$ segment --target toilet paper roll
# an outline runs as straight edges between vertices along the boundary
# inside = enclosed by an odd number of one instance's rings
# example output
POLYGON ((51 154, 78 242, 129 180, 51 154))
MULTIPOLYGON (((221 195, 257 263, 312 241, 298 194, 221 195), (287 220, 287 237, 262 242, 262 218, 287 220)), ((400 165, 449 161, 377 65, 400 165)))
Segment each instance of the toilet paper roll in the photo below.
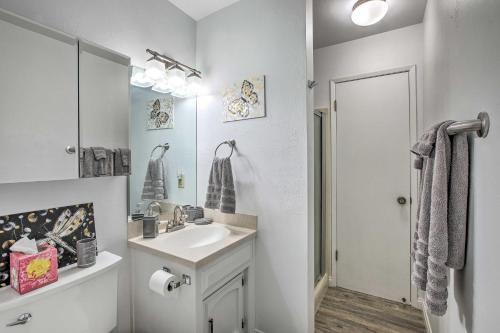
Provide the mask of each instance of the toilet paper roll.
POLYGON ((179 289, 173 289, 169 291, 168 287, 170 282, 173 282, 177 281, 177 277, 174 275, 163 270, 159 270, 154 272, 151 277, 149 283, 149 288, 154 292, 162 296, 170 298, 176 298, 179 291, 179 289))

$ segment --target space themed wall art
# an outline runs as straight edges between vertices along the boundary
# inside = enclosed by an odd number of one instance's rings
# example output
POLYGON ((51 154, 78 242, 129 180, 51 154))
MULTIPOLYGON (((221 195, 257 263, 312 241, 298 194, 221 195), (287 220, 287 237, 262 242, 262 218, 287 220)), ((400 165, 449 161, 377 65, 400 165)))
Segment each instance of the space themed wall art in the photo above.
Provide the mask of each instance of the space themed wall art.
POLYGON ((83 238, 96 238, 93 203, 85 203, 76 205, 22 213, 0 216, 0 288, 8 286, 10 282, 9 269, 9 247, 22 237, 26 236, 31 239, 35 239, 38 245, 49 244, 57 248, 57 252, 59 269, 77 262, 76 249, 76 242, 83 238))
POLYGON ((222 93, 223 105, 224 107, 223 112, 224 122, 242 120, 256 118, 265 117, 266 113, 265 100, 265 77, 264 75, 252 78, 249 78, 239 82, 228 88, 222 93))

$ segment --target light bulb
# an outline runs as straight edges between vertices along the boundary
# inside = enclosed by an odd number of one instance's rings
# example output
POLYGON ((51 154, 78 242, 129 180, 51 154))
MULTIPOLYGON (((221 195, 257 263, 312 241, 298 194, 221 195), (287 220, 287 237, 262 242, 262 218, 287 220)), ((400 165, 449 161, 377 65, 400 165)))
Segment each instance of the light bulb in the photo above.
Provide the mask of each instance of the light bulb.
POLYGON ((176 89, 172 92, 172 96, 179 98, 185 98, 190 97, 190 94, 186 86, 182 86, 176 89))
POLYGON ((170 86, 174 88, 178 88, 184 85, 186 81, 185 73, 183 69, 178 65, 177 64, 171 67, 170 67, 167 73, 167 80, 170 86))
POLYGON ((136 67, 132 67, 132 75, 130 80, 130 84, 134 86, 145 88, 152 87, 154 83, 155 82, 145 75, 145 73, 144 69, 136 67))
POLYGON ((200 74, 193 72, 187 78, 187 89, 190 95, 195 96, 199 94, 202 88, 202 80, 200 74))
POLYGON ((164 64, 153 59, 146 63, 146 66, 145 75, 149 78, 154 81, 157 81, 165 78, 165 69, 164 64))
POLYGON ((388 3, 384 0, 358 0, 353 7, 351 17, 352 21, 357 25, 362 26, 367 26, 372 25, 382 20, 387 13, 388 9, 388 3))
POLYGON ((153 85, 152 90, 156 92, 164 94, 171 93, 173 90, 171 86, 169 85, 167 80, 165 79, 160 79, 153 85))

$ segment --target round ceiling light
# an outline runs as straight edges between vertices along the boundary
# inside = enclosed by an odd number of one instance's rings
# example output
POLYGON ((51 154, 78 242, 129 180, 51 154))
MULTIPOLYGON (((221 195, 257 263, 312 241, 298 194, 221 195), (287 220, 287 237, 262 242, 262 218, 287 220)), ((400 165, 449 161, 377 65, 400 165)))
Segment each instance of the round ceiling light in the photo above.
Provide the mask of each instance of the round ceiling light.
POLYGON ((387 13, 388 9, 388 5, 386 0, 358 0, 354 5, 352 11, 351 18, 353 22, 357 25, 362 26, 367 26, 372 25, 380 21, 387 13))

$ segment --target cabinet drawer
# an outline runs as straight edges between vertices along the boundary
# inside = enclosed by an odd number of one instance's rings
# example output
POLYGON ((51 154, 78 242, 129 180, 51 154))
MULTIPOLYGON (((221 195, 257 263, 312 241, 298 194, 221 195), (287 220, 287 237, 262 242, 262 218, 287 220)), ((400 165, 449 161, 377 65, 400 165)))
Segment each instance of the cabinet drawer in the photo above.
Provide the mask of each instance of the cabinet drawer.
POLYGON ((253 253, 253 242, 251 241, 242 245, 228 254, 217 260, 213 264, 209 264, 206 268, 203 268, 200 274, 201 288, 201 295, 206 296, 207 292, 212 292, 230 279, 236 274, 242 271, 251 264, 253 253))

